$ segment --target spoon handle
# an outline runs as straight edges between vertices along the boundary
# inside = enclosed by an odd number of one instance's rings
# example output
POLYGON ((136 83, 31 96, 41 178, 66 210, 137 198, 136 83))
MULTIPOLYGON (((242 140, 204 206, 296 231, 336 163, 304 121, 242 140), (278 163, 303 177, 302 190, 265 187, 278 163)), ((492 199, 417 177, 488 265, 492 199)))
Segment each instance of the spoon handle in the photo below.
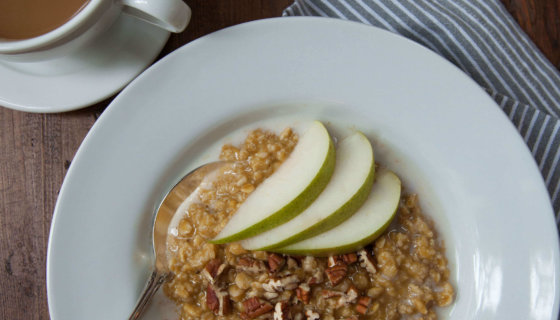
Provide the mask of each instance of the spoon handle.
POLYGON ((153 270, 140 297, 134 310, 128 320, 135 320, 140 319, 146 308, 146 307, 153 296, 164 282, 170 277, 170 273, 156 270, 153 270))

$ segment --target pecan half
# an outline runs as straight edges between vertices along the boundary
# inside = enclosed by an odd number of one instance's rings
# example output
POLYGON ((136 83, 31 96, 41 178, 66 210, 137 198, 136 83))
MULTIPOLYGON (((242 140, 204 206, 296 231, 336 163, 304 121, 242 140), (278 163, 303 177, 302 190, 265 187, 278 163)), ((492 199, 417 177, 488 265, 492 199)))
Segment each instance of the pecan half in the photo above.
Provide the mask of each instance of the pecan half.
POLYGON ((350 265, 358 261, 358 258, 356 253, 348 253, 350 254, 346 254, 342 255, 342 260, 348 265, 350 265))
POLYGON ((202 272, 203 276, 205 276, 208 280, 212 284, 216 282, 219 277, 223 272, 226 268, 227 266, 226 264, 222 264, 220 260, 218 259, 212 259, 207 263, 202 272))
POLYGON ((367 296, 363 296, 359 298, 356 307, 356 311, 361 314, 364 315, 366 314, 368 310, 372 300, 372 298, 367 296))
POLYGON ((341 265, 336 265, 332 267, 326 268, 325 272, 328 278, 332 285, 332 286, 336 286, 338 284, 346 277, 347 273, 347 266, 343 264, 341 265))
POLYGON ((291 320, 290 306, 288 302, 287 301, 283 301, 281 302, 277 302, 274 309, 274 317, 273 315, 274 320, 291 320))
POLYGON ((281 270, 284 266, 286 263, 286 259, 280 255, 273 253, 272 253, 268 255, 268 263, 270 271, 270 272, 274 273, 281 270))
POLYGON ((267 269, 263 261, 262 261, 247 257, 240 257, 242 258, 238 258, 236 268, 246 272, 257 273, 261 273, 267 271, 267 269))
POLYGON ((275 308, 269 303, 261 301, 257 297, 253 297, 246 300, 242 303, 245 309, 240 315, 242 319, 253 319, 259 316, 269 312, 275 308))
POLYGON ((301 283, 296 290, 296 294, 298 299, 302 301, 304 304, 308 304, 310 300, 310 288, 308 284, 304 283, 301 283))
POLYGON ((314 310, 306 310, 305 314, 307 318, 307 320, 319 320, 320 318, 320 317, 318 313, 313 311, 314 310))
POLYGON ((376 273, 376 270, 373 259, 370 256, 365 249, 361 249, 358 253, 358 257, 360 262, 360 266, 364 268, 369 272, 373 274, 376 273))
POLYGON ((213 311, 215 315, 223 316, 227 314, 231 311, 231 304, 228 293, 224 291, 219 290, 215 288, 209 284, 206 290, 206 303, 209 309, 213 311))

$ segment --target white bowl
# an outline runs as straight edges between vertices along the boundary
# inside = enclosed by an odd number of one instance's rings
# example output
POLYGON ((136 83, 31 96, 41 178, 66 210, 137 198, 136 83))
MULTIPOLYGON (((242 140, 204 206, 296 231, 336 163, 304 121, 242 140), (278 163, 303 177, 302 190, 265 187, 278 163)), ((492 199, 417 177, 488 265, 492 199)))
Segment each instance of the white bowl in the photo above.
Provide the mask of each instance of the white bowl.
MULTIPOLYGON (((120 94, 99 119, 80 147, 65 180, 55 209, 48 252, 47 283, 51 319, 126 319, 133 307, 150 269, 150 226, 154 208, 169 186, 206 150, 243 126, 283 117, 324 120, 343 128, 354 126, 364 131, 373 141, 377 159, 398 173, 408 187, 419 194, 425 211, 432 217, 446 242, 452 280, 458 291, 455 304, 440 311, 441 319, 557 320, 559 295, 559 261, 558 236, 549 199, 538 169, 522 139, 497 105, 471 80, 451 64, 419 45, 384 31, 356 23, 320 18, 281 18, 248 23, 223 30, 194 41, 166 57, 139 77, 120 94)), ((150 318, 159 319, 165 307, 155 303, 150 318)))

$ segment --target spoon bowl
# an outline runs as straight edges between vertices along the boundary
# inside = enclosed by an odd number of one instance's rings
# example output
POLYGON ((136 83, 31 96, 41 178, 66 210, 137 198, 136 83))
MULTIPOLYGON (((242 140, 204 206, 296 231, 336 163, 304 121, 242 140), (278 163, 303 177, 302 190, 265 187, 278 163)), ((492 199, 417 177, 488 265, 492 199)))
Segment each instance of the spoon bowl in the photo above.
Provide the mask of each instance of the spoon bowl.
POLYGON ((172 277, 172 272, 168 269, 167 252, 167 240, 169 227, 177 210, 181 204, 201 183, 209 174, 214 172, 230 162, 226 161, 218 161, 205 164, 189 172, 168 192, 157 209, 152 230, 153 252, 155 259, 153 269, 151 274, 138 301, 134 310, 128 320, 140 319, 151 299, 163 283, 172 277))

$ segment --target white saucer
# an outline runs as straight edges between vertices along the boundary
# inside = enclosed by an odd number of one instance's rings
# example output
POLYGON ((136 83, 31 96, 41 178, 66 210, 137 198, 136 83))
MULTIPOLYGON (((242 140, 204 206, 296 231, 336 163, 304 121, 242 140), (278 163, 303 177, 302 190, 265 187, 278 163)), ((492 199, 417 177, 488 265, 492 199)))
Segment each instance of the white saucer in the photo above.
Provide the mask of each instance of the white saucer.
POLYGON ((67 111, 86 107, 102 100, 114 94, 120 90, 146 68, 157 56, 165 44, 169 36, 169 32, 141 21, 136 18, 123 14, 107 32, 105 36, 97 40, 87 47, 65 57, 47 61, 26 63, 6 62, 0 62, 0 106, 28 112, 50 113, 67 111))

